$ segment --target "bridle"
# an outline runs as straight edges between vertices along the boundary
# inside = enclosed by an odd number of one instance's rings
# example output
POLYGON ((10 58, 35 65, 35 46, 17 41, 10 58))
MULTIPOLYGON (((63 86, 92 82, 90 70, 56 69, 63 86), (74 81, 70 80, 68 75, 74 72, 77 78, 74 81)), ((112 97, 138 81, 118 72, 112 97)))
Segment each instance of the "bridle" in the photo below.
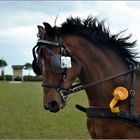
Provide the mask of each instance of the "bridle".
MULTIPOLYGON (((42 84, 42 87, 46 88, 50 88, 57 89, 61 97, 63 102, 66 102, 66 100, 68 96, 69 95, 85 89, 89 87, 104 83, 108 81, 122 76, 126 76, 125 80, 125 84, 127 84, 131 77, 131 88, 129 92, 130 102, 130 108, 129 112, 122 112, 122 111, 118 114, 119 113, 115 113, 115 114, 109 111, 109 109, 104 108, 100 109, 95 107, 91 108, 85 108, 79 105, 76 106, 78 109, 82 111, 87 113, 87 116, 94 117, 114 118, 120 119, 127 120, 134 123, 139 124, 138 126, 140 126, 140 117, 139 115, 135 115, 134 112, 134 106, 135 88, 135 81, 136 77, 135 72, 140 69, 139 63, 138 65, 131 63, 130 68, 126 71, 103 78, 105 79, 98 80, 94 82, 88 83, 84 85, 83 85, 80 83, 73 85, 71 88, 67 89, 64 88, 63 85, 65 81, 67 74, 67 68, 61 73, 62 77, 62 78, 59 84, 57 85, 50 83, 45 82, 45 83, 42 84), (93 113, 94 112, 96 113, 93 113)), ((54 42, 42 39, 39 39, 36 46, 33 48, 38 47, 40 47, 42 44, 47 46, 46 47, 47 51, 51 52, 53 54, 54 52, 46 45, 50 45, 61 48, 60 49, 60 53, 61 55, 70 56, 74 62, 78 64, 72 55, 69 49, 68 49, 61 38, 59 41, 60 42, 54 42)), ((33 54, 35 53, 34 51, 33 54)))
MULTIPOLYGON (((34 59, 36 59, 36 55, 35 53, 36 49, 41 48, 42 45, 45 46, 45 49, 50 53, 53 55, 56 54, 51 48, 53 47, 57 47, 60 48, 60 55, 68 57, 66 56, 69 56, 70 57, 72 61, 76 63, 76 62, 72 55, 70 51, 64 44, 63 40, 61 39, 59 39, 59 42, 54 42, 42 39, 40 39, 37 41, 37 45, 33 48, 33 55, 34 59), (49 45, 51 45, 51 47, 47 47, 49 45)), ((48 83, 49 82, 42 83, 42 87, 47 88, 57 89, 61 97, 63 102, 66 102, 67 96, 69 96, 63 93, 69 90, 68 89, 64 89, 64 87, 63 87, 67 74, 67 72, 68 68, 64 68, 62 72, 60 73, 61 75, 61 79, 60 79, 58 84, 48 83)))
MULTIPOLYGON (((61 48, 60 49, 60 54, 65 56, 70 54, 69 50, 66 49, 62 42, 59 43, 45 40, 38 40, 37 44, 40 45, 40 44, 47 45, 51 45, 57 47, 61 48)), ((64 80, 66 79, 67 71, 66 67, 63 72, 61 72, 62 77, 59 84, 55 85, 57 84, 50 83, 44 82, 46 83, 42 83, 42 87, 49 88, 59 89, 63 87, 64 80)), ((52 54, 54 54, 54 52, 50 49, 52 48, 47 47, 44 49, 48 49, 46 50, 52 54)))

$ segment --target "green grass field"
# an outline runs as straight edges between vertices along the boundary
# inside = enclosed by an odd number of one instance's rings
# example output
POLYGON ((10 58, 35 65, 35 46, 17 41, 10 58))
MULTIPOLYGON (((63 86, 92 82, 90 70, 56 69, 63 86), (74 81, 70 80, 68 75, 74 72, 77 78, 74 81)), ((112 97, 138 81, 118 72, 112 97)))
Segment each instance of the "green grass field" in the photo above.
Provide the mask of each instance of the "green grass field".
POLYGON ((87 130, 86 125, 86 115, 75 108, 75 104, 80 104, 84 106, 87 106, 87 98, 84 92, 79 94, 76 94, 72 95, 67 105, 64 109, 57 113, 51 113, 43 109, 43 94, 42 90, 41 83, 37 82, 24 82, 21 84, 13 84, 6 82, 0 82, 0 139, 89 139, 90 137, 87 130))

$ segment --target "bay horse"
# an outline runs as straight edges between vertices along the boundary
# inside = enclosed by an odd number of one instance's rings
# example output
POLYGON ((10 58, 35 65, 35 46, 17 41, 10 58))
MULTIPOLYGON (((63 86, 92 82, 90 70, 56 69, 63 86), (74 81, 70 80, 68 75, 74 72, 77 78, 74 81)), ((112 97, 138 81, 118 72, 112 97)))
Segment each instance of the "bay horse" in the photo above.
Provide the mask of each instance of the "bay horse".
POLYGON ((68 95, 84 89, 86 92, 89 104, 89 107, 85 108, 80 105, 75 105, 78 109, 86 113, 87 117, 87 127, 90 134, 91 138, 140 138, 140 94, 139 63, 136 59, 137 53, 131 50, 136 46, 136 41, 131 42, 127 40, 131 38, 131 34, 126 37, 121 36, 122 32, 112 35, 109 30, 105 25, 103 21, 99 21, 96 17, 89 16, 85 19, 70 17, 58 27, 56 26, 52 27, 49 23, 43 22, 44 27, 38 24, 38 39, 37 44, 33 49, 33 55, 34 59, 32 64, 34 72, 38 75, 42 75, 44 98, 44 102, 43 104, 45 109, 51 112, 57 112, 64 108, 66 104, 67 98, 68 95), (76 77, 79 77, 80 83, 73 85, 74 81, 76 77))

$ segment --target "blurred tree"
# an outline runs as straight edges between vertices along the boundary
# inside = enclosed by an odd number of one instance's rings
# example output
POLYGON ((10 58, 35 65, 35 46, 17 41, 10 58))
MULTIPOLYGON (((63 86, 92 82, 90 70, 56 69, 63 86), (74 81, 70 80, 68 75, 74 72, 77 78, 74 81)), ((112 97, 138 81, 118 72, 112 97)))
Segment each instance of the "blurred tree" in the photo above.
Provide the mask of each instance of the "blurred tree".
POLYGON ((7 65, 7 62, 2 58, 1 60, 0 58, 0 62, 1 74, 2 79, 4 80, 4 76, 5 78, 4 73, 4 67, 8 66, 7 65))
POLYGON ((28 70, 28 74, 30 77, 30 70, 32 70, 32 64, 31 63, 27 63, 24 65, 24 69, 27 70, 28 70))

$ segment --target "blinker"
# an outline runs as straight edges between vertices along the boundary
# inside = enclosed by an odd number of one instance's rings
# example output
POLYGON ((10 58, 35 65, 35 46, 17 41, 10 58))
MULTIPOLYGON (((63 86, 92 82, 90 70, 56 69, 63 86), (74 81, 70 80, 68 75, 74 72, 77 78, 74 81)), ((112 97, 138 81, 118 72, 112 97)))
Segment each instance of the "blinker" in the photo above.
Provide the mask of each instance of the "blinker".
POLYGON ((70 69, 72 67, 71 62, 71 57, 67 56, 63 56, 59 54, 55 54, 51 56, 51 68, 53 72, 58 73, 63 73, 64 71, 64 69, 70 69))

